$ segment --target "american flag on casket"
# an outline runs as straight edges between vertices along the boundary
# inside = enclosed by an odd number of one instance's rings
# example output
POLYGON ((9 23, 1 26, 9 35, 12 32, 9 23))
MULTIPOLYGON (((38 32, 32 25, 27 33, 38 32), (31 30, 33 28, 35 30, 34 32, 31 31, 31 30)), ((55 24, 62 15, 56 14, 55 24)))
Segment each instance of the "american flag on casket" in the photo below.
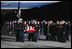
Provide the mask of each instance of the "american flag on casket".
POLYGON ((34 32, 34 27, 32 26, 28 26, 24 28, 26 29, 25 30, 28 32, 34 32))

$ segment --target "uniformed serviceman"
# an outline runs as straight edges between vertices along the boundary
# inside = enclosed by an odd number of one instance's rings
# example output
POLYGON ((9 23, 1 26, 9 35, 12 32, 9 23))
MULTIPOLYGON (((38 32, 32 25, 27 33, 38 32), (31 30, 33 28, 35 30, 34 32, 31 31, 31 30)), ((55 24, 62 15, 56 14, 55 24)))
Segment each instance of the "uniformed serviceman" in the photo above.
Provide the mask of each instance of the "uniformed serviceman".
POLYGON ((27 27, 27 24, 25 20, 24 23, 24 33, 26 38, 27 36, 26 37, 27 33, 25 27, 27 27))
POLYGON ((40 26, 40 22, 38 21, 37 21, 37 25, 38 31, 38 39, 40 39, 40 28, 41 30, 40 26))
POLYGON ((34 35, 34 41, 37 42, 38 36, 38 28, 37 21, 34 20, 33 23, 34 21, 33 27, 35 28, 34 35))
POLYGON ((41 23, 41 34, 44 35, 44 28, 45 24, 44 26, 45 22, 45 21, 44 19, 41 23))
POLYGON ((15 21, 14 24, 14 33, 16 36, 16 41, 18 41, 18 37, 17 28, 17 21, 15 21))
POLYGON ((18 41, 23 42, 24 42, 24 26, 22 22, 22 19, 20 19, 18 20, 17 29, 17 37, 18 41))
MULTIPOLYGON (((28 35, 28 41, 34 41, 34 32, 30 32, 29 30, 28 35)), ((29 23, 28 22, 28 26, 33 26, 33 21, 29 23)), ((30 28, 29 27, 29 29, 30 29, 30 28)))

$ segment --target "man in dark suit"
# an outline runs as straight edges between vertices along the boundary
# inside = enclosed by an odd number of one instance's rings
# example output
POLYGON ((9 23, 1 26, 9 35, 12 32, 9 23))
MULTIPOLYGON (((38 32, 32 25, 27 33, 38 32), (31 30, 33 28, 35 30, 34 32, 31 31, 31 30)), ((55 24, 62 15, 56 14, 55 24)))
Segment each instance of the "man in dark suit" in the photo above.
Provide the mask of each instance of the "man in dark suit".
POLYGON ((66 30, 65 21, 62 20, 60 23, 60 27, 59 25, 60 29, 59 28, 60 35, 60 42, 65 43, 66 41, 66 30))
POLYGON ((65 23, 66 27, 66 38, 67 36, 66 40, 69 40, 69 31, 70 27, 68 23, 68 22, 65 23))
POLYGON ((59 27, 60 23, 61 22, 57 21, 55 27, 56 39, 58 41, 60 41, 60 36, 59 27))
POLYGON ((48 26, 47 22, 45 22, 44 27, 44 34, 46 37, 46 41, 47 39, 47 26, 48 26))
POLYGON ((54 27, 52 19, 50 22, 49 31, 50 40, 54 40, 54 27))
POLYGON ((49 32, 50 21, 48 21, 47 24, 47 29, 46 40, 49 40, 50 39, 49 32))

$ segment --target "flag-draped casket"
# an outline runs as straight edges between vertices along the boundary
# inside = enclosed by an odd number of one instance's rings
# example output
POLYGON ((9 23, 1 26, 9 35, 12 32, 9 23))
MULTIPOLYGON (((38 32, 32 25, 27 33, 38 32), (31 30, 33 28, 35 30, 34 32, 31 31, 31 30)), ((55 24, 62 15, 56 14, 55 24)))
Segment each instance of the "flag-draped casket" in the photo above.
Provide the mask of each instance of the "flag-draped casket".
POLYGON ((24 28, 26 29, 25 30, 28 32, 33 32, 34 31, 34 27, 32 26, 28 26, 24 28))

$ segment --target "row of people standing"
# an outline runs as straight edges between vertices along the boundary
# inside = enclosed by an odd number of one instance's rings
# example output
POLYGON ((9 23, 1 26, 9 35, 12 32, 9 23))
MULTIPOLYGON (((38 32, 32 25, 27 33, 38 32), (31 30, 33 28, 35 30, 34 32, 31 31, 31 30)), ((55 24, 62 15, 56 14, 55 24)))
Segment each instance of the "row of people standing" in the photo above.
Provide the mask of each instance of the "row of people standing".
MULTIPOLYGON (((29 32, 28 35, 28 40, 29 42, 31 38, 32 40, 33 41, 37 41, 40 35, 43 34, 46 36, 46 40, 51 40, 55 41, 66 42, 66 39, 69 40, 69 33, 71 28, 69 27, 72 26, 68 24, 70 23, 63 21, 58 21, 55 23, 52 21, 48 21, 48 22, 44 20, 44 21, 40 23, 39 21, 35 20, 29 21, 25 21, 23 22, 22 20, 18 20, 18 22, 15 21, 15 23, 12 23, 12 27, 10 28, 13 28, 14 31, 16 35, 16 41, 20 40, 23 41, 24 41, 25 36, 23 35, 28 32, 25 31, 25 28, 28 24, 28 26, 32 26, 35 27, 35 31, 32 33, 29 32), (13 27, 13 26, 14 26, 15 27, 13 27), (19 33, 20 32, 22 33, 19 33)), ((10 29, 10 30, 11 30, 12 29, 10 29)))
POLYGON ((66 40, 69 40, 70 29, 71 29, 69 24, 67 23, 69 22, 62 21, 58 21, 55 23, 52 21, 48 21, 48 24, 46 21, 44 24, 44 30, 43 28, 44 32, 43 30, 45 37, 46 35, 46 40, 49 40, 62 42, 66 42, 66 40))

